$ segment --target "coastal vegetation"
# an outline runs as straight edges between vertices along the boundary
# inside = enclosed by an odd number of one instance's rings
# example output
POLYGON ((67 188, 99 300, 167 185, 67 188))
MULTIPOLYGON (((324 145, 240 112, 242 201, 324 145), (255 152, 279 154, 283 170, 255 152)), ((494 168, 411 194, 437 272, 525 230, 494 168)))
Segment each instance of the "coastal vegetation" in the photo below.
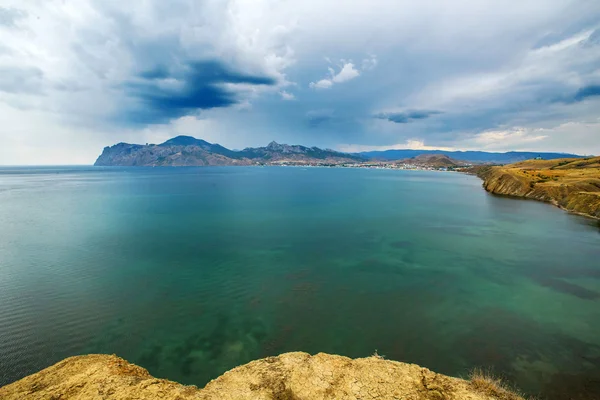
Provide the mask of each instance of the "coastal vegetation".
POLYGON ((522 395, 508 384, 501 379, 495 376, 491 373, 480 368, 476 368, 470 373, 469 380, 473 388, 480 393, 490 396, 492 398, 500 400, 519 400, 523 399, 522 395))

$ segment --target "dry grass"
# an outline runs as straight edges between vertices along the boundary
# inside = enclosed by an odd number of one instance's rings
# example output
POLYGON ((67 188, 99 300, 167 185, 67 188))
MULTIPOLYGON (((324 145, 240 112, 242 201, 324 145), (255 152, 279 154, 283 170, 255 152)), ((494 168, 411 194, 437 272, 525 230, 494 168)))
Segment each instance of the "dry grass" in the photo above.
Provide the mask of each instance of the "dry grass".
POLYGON ((530 160, 503 166, 482 167, 472 170, 484 180, 484 188, 493 193, 534 199, 552 203, 572 212, 581 214, 600 219, 600 157, 591 157, 587 158, 562 159, 554 160, 530 160))
MULTIPOLYGON (((524 397, 509 385, 498 378, 488 371, 485 371, 481 369, 474 369, 469 376, 472 387, 477 391, 490 397, 500 400, 525 400, 524 397)), ((527 399, 531 400, 535 399, 527 399)))
POLYGON ((522 176, 534 183, 546 183, 549 185, 574 184, 583 180, 596 179, 600 179, 600 157, 590 157, 592 158, 576 159, 540 160, 530 160, 508 165, 504 167, 513 174, 522 176))

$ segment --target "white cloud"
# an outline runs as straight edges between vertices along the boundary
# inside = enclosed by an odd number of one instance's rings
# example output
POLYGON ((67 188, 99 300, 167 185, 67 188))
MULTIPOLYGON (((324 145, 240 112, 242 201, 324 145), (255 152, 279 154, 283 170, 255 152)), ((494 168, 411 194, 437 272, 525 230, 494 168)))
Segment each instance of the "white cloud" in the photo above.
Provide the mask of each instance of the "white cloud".
POLYGON ((296 99, 295 95, 284 90, 283 90, 279 92, 279 93, 283 100, 291 101, 296 99))
POLYGON ((322 79, 322 80, 315 82, 311 82, 309 85, 310 88, 317 89, 327 89, 332 87, 333 83, 333 81, 329 79, 322 79))
POLYGON ((332 77, 332 81, 336 83, 340 83, 348 81, 353 79, 359 76, 360 72, 354 68, 354 64, 350 63, 346 63, 342 68, 339 73, 332 77))
MULTIPOLYGON (((328 89, 332 87, 334 83, 341 83, 349 81, 356 78, 360 75, 360 71, 356 69, 354 64, 350 61, 345 63, 342 59, 343 64, 337 74, 334 69, 331 67, 328 68, 329 73, 329 77, 320 80, 316 82, 311 82, 309 85, 310 88, 317 89, 328 89)), ((373 67, 376 65, 376 61, 375 64, 367 64, 373 67)))
POLYGON ((535 151, 568 152, 584 155, 600 155, 600 142, 597 137, 600 130, 600 118, 587 123, 577 122, 569 122, 546 128, 524 127, 517 127, 504 130, 495 130, 480 132, 472 138, 461 141, 457 145, 460 149, 498 151, 535 151), (565 147, 565 141, 570 141, 570 145, 565 147))
POLYGON ((515 128, 515 129, 503 131, 489 131, 480 133, 475 136, 474 142, 481 145, 482 148, 503 148, 510 147, 514 148, 527 143, 538 142, 547 138, 547 135, 536 134, 531 131, 524 128, 515 128))

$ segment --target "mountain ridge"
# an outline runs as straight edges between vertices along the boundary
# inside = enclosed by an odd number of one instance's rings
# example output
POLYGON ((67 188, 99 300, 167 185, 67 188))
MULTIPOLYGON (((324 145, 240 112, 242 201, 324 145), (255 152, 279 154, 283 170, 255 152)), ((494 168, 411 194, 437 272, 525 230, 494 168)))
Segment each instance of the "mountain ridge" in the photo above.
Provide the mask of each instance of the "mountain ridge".
POLYGON ((223 146, 188 136, 178 136, 158 145, 152 144, 145 145, 122 143, 106 147, 93 165, 100 166, 197 166, 220 165, 235 165, 308 164, 325 165, 365 161, 359 156, 316 147, 307 147, 299 145, 280 144, 274 141, 263 147, 250 147, 237 151, 228 149, 223 146))
POLYGON ((160 144, 131 144, 122 142, 104 148, 94 165, 99 166, 182 166, 237 165, 328 165, 350 164, 371 161, 396 161, 433 158, 437 156, 445 156, 454 163, 461 162, 497 164, 507 164, 539 157, 544 159, 573 158, 581 158, 582 156, 567 153, 533 152, 517 152, 495 153, 474 151, 413 150, 409 149, 354 153, 345 153, 329 149, 296 145, 281 144, 274 141, 263 147, 248 147, 241 150, 231 150, 223 146, 190 136, 181 135, 170 139, 160 144))

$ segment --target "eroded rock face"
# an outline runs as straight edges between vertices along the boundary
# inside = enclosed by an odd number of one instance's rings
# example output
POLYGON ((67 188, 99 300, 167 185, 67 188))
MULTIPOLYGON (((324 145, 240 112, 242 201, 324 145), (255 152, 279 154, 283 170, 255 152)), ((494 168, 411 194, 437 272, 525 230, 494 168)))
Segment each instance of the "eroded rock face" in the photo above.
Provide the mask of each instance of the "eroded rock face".
MULTIPOLYGON (((481 392, 471 382, 438 374, 416 365, 384 360, 377 357, 354 359, 321 353, 313 356, 306 353, 296 352, 259 360, 236 368, 213 380, 203 389, 154 378, 144 369, 113 355, 89 355, 68 358, 48 368, 0 389, 0 400, 27 399, 152 399, 186 400, 191 399, 264 399, 293 400, 316 399, 392 399, 415 400, 485 400, 498 398, 481 392)), ((517 395, 510 399, 520 399, 517 395)))

